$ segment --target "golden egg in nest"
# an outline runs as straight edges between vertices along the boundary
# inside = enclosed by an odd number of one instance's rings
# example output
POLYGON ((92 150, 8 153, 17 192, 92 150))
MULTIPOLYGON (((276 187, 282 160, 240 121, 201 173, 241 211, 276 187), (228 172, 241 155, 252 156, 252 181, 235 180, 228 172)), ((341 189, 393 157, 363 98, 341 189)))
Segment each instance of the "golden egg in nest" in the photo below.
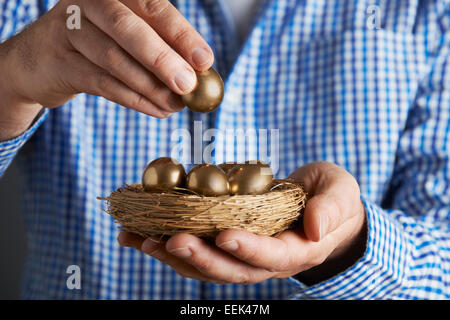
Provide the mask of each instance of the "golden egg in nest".
POLYGON ((227 177, 223 170, 216 166, 211 164, 200 164, 193 168, 188 174, 186 180, 186 187, 191 190, 199 194, 206 196, 214 196, 229 195, 229 185, 227 177))
POLYGON ((266 164, 266 163, 259 160, 251 160, 247 161, 243 162, 245 163, 239 162, 226 162, 218 165, 218 167, 222 169, 226 174, 234 167, 239 164, 266 164))
POLYGON ((208 70, 200 72, 196 72, 198 81, 197 86, 191 93, 182 96, 183 101, 187 107, 196 112, 205 113, 213 111, 220 105, 223 99, 224 95, 224 86, 223 81, 219 74, 212 68, 208 70))
POLYGON ((262 162, 255 163, 255 164, 247 162, 247 163, 234 166, 227 174, 230 187, 230 193, 234 195, 259 195, 268 192, 273 182, 273 173, 269 165, 262 162))
POLYGON ((226 175, 234 166, 235 166, 239 163, 236 162, 226 162, 228 163, 223 163, 218 165, 218 167, 224 171, 226 175))
POLYGON ((167 191, 172 189, 176 187, 184 187, 186 177, 186 173, 183 165, 174 159, 167 157, 163 157, 155 160, 148 164, 146 168, 142 177, 142 184, 145 191, 153 192, 156 191, 167 191))
POLYGON ((244 162, 244 164, 249 165, 255 164, 267 166, 271 167, 265 162, 260 160, 248 160, 244 162))

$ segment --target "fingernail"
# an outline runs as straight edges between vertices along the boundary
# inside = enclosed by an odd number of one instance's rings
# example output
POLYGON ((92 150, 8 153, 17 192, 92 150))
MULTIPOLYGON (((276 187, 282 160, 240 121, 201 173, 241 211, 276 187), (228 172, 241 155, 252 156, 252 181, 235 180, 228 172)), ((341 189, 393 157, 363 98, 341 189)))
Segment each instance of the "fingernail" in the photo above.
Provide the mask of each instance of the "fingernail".
POLYGON ((132 247, 130 243, 128 242, 124 242, 120 243, 119 241, 119 245, 123 247, 132 247))
POLYGON ((183 258, 187 258, 191 256, 192 254, 191 250, 188 248, 179 248, 171 250, 168 252, 178 257, 183 258))
POLYGON ((119 239, 119 245, 123 247, 130 248, 135 248, 134 244, 131 242, 127 240, 122 240, 120 241, 119 239))
POLYGON ((157 248, 159 244, 160 243, 155 240, 150 238, 147 238, 143 243, 141 247, 141 251, 142 251, 145 253, 150 254, 157 248))
POLYGON ((328 216, 326 213, 322 213, 320 216, 320 239, 323 239, 323 236, 324 238, 328 230, 328 226, 329 222, 328 216))
POLYGON ((161 114, 161 118, 163 119, 167 119, 168 118, 174 113, 170 112, 162 112, 161 114))
POLYGON ((238 241, 232 240, 231 241, 227 241, 222 243, 217 246, 227 251, 236 251, 239 247, 239 246, 237 242, 238 241))
POLYGON ((196 74, 193 72, 187 69, 184 68, 179 71, 178 72, 175 77, 175 83, 179 90, 185 93, 191 92, 195 87, 197 82, 196 74))
POLYGON ((209 51, 203 48, 197 48, 193 51, 192 58, 192 59, 194 63, 197 67, 201 67, 209 63, 210 61, 211 55, 209 51))
POLYGON ((153 238, 147 238, 147 240, 151 241, 157 244, 160 244, 162 242, 160 240, 153 238))
POLYGON ((171 94, 168 99, 168 103, 171 109, 175 111, 179 111, 183 110, 185 106, 184 105, 181 99, 178 95, 172 94, 171 94))

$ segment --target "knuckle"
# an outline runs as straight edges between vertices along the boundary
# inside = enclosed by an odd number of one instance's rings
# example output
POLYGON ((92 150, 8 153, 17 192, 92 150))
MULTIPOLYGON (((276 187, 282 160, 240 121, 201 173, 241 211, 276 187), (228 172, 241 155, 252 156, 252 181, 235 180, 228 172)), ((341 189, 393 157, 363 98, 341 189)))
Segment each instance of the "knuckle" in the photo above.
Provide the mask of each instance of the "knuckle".
POLYGON ((326 255, 320 254, 322 255, 319 255, 313 258, 310 262, 311 267, 313 267, 321 265, 326 259, 327 258, 326 255))
POLYGON ((132 107, 134 109, 139 109, 137 108, 144 106, 146 102, 145 98, 141 95, 137 94, 135 98, 134 97, 130 103, 130 107, 132 107))
POLYGON ((291 269, 291 265, 292 265, 290 256, 287 256, 287 257, 280 259, 280 260, 274 268, 268 271, 277 272, 285 272, 291 269))
POLYGON ((194 261, 194 263, 196 267, 199 271, 203 273, 208 272, 211 268, 211 262, 208 260, 210 259, 198 259, 194 261))
POLYGON ((139 0, 139 4, 142 10, 147 17, 152 18, 163 15, 169 7, 169 2, 166 0, 139 0))
POLYGON ((238 284, 244 284, 242 285, 250 284, 252 283, 251 278, 250 272, 247 270, 245 270, 245 271, 236 275, 236 281, 234 281, 238 284))
POLYGON ((284 272, 289 271, 292 267, 293 263, 293 259, 290 253, 289 254, 288 245, 284 242, 282 242, 283 246, 282 250, 279 250, 279 257, 273 268, 268 269, 269 271, 274 272, 284 272))
POLYGON ((190 31, 188 28, 181 28, 181 29, 177 31, 174 35, 174 43, 178 43, 181 42, 189 37, 190 31))
POLYGON ((144 90, 145 95, 150 98, 153 97, 157 97, 161 94, 160 91, 160 86, 158 86, 158 84, 153 78, 149 78, 151 79, 145 83, 145 88, 143 88, 144 90))
POLYGON ((84 75, 79 72, 77 73, 76 82, 77 88, 81 90, 85 90, 85 89, 90 93, 98 95, 100 94, 100 90, 98 86, 98 82, 99 76, 97 73, 90 73, 84 74, 84 75))
POLYGON ((105 73, 99 73, 96 80, 97 85, 96 86, 100 92, 109 92, 112 84, 112 82, 109 75, 105 73))
POLYGON ((153 67, 157 69, 158 69, 165 65, 167 62, 170 56, 170 51, 168 50, 162 50, 157 54, 152 63, 153 67))
POLYGON ((121 62, 122 58, 121 54, 118 48, 114 46, 110 46, 105 50, 104 55, 104 57, 106 65, 110 67, 116 67, 121 62))
POLYGON ((331 220, 333 221, 330 221, 331 227, 330 229, 332 230, 336 229, 339 225, 343 223, 345 219, 345 208, 342 204, 342 201, 338 201, 340 200, 335 197, 332 197, 329 202, 332 206, 333 208, 334 216, 331 220))
POLYGON ((130 13, 124 10, 120 9, 114 9, 109 15, 109 24, 114 31, 118 33, 122 33, 122 32, 130 30, 134 25, 133 21, 132 16, 130 13))
POLYGON ((258 250, 257 252, 256 247, 255 249, 249 250, 242 250, 240 253, 240 254, 244 260, 249 261, 253 260, 257 255, 258 250))

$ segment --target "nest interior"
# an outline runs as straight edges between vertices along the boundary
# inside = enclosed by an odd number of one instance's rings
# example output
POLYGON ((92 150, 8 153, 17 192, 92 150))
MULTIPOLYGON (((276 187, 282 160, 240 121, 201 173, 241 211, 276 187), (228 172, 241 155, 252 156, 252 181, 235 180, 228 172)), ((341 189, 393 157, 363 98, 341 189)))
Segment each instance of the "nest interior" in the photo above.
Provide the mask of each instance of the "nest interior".
POLYGON ((121 225, 120 229, 146 237, 154 236, 161 237, 170 236, 184 232, 208 239, 214 238, 220 231, 228 229, 243 229, 256 234, 271 236, 288 229, 300 218, 306 201, 306 194, 301 186, 288 180, 275 180, 269 192, 261 195, 243 195, 212 197, 206 197, 195 194, 185 189, 178 189, 168 192, 154 193, 145 192, 140 184, 129 185, 118 189, 106 198, 98 198, 107 202, 106 212, 114 218, 116 223, 121 225))

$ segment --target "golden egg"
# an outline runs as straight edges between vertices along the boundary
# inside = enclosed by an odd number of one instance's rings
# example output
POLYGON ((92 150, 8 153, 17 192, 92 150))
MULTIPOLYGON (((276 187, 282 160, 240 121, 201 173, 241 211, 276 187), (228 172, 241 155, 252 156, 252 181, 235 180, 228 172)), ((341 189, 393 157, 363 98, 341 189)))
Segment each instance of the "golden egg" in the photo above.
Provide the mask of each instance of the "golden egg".
POLYGON ((182 96, 182 99, 186 106, 192 110, 197 112, 204 113, 210 112, 216 109, 221 103, 223 99, 224 95, 224 85, 222 80, 219 74, 211 67, 209 70, 201 72, 196 72, 198 81, 197 86, 195 90, 189 94, 182 96))
POLYGON ((186 180, 186 187, 191 190, 199 194, 206 196, 214 196, 229 195, 229 185, 226 174, 223 171, 223 170, 216 166, 211 164, 200 164, 193 168, 188 174, 186 180))
POLYGON ((244 164, 257 164, 267 166, 269 166, 270 169, 270 166, 266 163, 260 160, 248 160, 247 162, 246 160, 244 164))
POLYGON ((163 157, 155 160, 148 164, 144 172, 142 179, 142 184, 145 191, 166 191, 172 189, 176 187, 183 187, 185 182, 186 177, 186 173, 183 165, 174 159, 167 157, 163 157))
POLYGON ((217 166, 225 172, 226 175, 232 168, 238 164, 237 162, 231 162, 233 163, 229 162, 231 163, 223 163, 217 166))
POLYGON ((230 170, 228 174, 228 179, 230 187, 230 193, 234 195, 259 195, 268 192, 273 182, 273 174, 270 166, 261 162, 256 164, 249 164, 249 163, 237 165, 230 170))

